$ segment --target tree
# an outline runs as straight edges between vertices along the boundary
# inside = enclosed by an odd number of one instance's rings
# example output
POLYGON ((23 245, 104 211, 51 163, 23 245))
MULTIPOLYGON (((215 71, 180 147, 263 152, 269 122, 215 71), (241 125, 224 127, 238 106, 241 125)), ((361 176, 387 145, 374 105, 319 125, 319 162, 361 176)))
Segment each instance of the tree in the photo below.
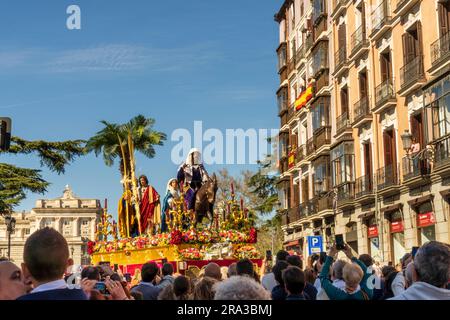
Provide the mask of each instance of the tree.
MULTIPOLYGON (((11 142, 11 148, 7 151, 1 151, 0 154, 25 155, 36 154, 40 160, 40 166, 49 168, 52 171, 61 174, 65 172, 65 167, 76 159, 75 158, 84 154, 84 140, 72 140, 60 142, 51 142, 39 140, 37 141, 28 141, 18 137, 12 137, 11 142)), ((22 201, 26 196, 27 191, 44 194, 47 190, 49 183, 42 178, 40 170, 23 168, 18 167, 10 164, 0 163, 0 212, 10 211, 22 201)))
POLYGON ((117 158, 120 158, 119 169, 123 178, 124 176, 124 164, 130 169, 130 155, 128 151, 128 135, 131 134, 135 150, 137 150, 148 158, 153 158, 156 152, 154 146, 157 145, 162 146, 166 138, 166 134, 152 129, 156 121, 151 118, 146 118, 142 115, 138 115, 125 124, 120 124, 110 123, 106 121, 100 121, 105 126, 97 134, 89 139, 85 147, 86 152, 94 152, 96 156, 102 154, 104 161, 107 166, 112 166, 117 158), (121 151, 121 146, 125 151, 123 156, 121 151))

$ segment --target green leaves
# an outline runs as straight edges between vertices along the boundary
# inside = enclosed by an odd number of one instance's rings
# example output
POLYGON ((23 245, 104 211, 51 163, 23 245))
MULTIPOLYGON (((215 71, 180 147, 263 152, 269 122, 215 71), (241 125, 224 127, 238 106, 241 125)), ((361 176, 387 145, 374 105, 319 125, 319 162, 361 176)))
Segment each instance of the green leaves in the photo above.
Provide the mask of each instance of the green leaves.
POLYGON ((138 115, 125 124, 120 124, 110 123, 106 121, 100 121, 105 127, 100 131, 88 141, 85 148, 85 153, 94 152, 96 156, 102 154, 104 161, 107 166, 112 166, 117 157, 122 158, 119 141, 119 136, 121 139, 124 147, 127 149, 128 134, 131 133, 134 144, 136 150, 140 152, 148 158, 153 158, 156 153, 154 147, 156 145, 162 146, 167 137, 165 133, 153 130, 155 120, 151 118, 147 118, 142 115, 138 115))
POLYGON ((49 185, 49 183, 43 180, 39 170, 21 168, 8 164, 0 163, 0 212, 6 211, 19 204, 26 196, 25 192, 29 191, 43 194, 49 185))

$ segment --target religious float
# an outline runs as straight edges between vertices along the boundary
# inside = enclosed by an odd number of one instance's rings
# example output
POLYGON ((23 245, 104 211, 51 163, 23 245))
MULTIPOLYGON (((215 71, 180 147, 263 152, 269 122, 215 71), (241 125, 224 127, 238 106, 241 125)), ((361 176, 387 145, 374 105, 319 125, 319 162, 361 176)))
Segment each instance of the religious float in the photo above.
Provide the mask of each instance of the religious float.
POLYGON ((93 264, 105 263, 120 268, 122 272, 132 274, 146 262, 153 261, 161 265, 166 262, 173 263, 175 271, 182 274, 197 273, 210 262, 215 262, 221 266, 228 266, 239 259, 248 258, 254 262, 256 269, 260 270, 263 262, 260 254, 255 247, 257 240, 257 231, 254 224, 254 219, 244 205, 244 199, 236 200, 233 184, 231 186, 231 198, 226 200, 227 204, 220 214, 214 208, 215 196, 217 189, 216 176, 201 178, 203 172, 208 175, 201 164, 197 167, 204 171, 195 175, 196 168, 193 153, 200 153, 195 150, 190 153, 191 160, 180 166, 177 179, 170 179, 168 185, 168 192, 163 202, 163 208, 161 212, 159 195, 149 186, 146 176, 135 179, 132 142, 129 141, 131 160, 130 168, 124 168, 123 186, 125 191, 119 203, 118 224, 109 213, 106 199, 103 213, 100 220, 96 225, 96 240, 88 243, 88 250, 93 264), (199 186, 195 187, 195 176, 200 178, 199 186), (209 219, 206 225, 202 223, 205 218, 209 219), (146 213, 150 207, 151 214, 146 213), (139 181, 140 187, 136 186, 139 181))

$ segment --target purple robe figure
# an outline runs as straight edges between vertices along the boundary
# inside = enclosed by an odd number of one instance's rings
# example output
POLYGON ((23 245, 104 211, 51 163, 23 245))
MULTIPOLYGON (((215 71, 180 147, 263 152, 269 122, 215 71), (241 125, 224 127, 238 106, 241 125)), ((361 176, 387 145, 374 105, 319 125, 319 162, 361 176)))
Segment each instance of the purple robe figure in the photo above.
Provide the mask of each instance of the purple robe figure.
POLYGON ((181 165, 178 170, 177 179, 180 185, 185 186, 189 186, 189 189, 185 193, 185 199, 187 206, 188 210, 194 210, 195 206, 195 201, 196 193, 204 183, 208 181, 208 174, 202 163, 201 154, 196 148, 191 149, 184 164, 181 165))

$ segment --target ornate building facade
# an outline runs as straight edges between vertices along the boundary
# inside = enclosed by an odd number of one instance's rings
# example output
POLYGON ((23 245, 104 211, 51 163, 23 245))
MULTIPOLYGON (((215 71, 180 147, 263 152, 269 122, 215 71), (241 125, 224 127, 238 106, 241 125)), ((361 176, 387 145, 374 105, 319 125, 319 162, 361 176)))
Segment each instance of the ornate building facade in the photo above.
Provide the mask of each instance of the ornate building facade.
POLYGON ((280 29, 280 41, 278 50, 280 82, 278 91, 279 115, 281 120, 280 141, 280 167, 281 181, 279 186, 282 208, 279 213, 282 217, 286 248, 306 253, 307 235, 323 235, 326 244, 333 243, 335 234, 342 234, 356 253, 370 253, 377 261, 397 263, 404 253, 432 239, 449 243, 450 181, 450 132, 448 122, 450 106, 450 1, 440 0, 286 0, 275 17, 280 29))
MULTIPOLYGON (((76 265, 86 265, 90 263, 90 259, 87 253, 87 242, 95 239, 95 228, 97 221, 99 221, 103 210, 100 201, 96 199, 83 199, 76 196, 68 185, 64 191, 62 197, 54 199, 37 200, 35 207, 29 212, 15 213, 12 215, 16 220, 15 232, 11 236, 11 258, 16 264, 20 264, 23 260, 23 248, 27 237, 35 231, 46 227, 50 227, 55 229, 65 237, 68 243, 70 255, 76 265)), ((7 256, 8 242, 5 222, 3 217, 0 217, 0 256, 7 256)))

